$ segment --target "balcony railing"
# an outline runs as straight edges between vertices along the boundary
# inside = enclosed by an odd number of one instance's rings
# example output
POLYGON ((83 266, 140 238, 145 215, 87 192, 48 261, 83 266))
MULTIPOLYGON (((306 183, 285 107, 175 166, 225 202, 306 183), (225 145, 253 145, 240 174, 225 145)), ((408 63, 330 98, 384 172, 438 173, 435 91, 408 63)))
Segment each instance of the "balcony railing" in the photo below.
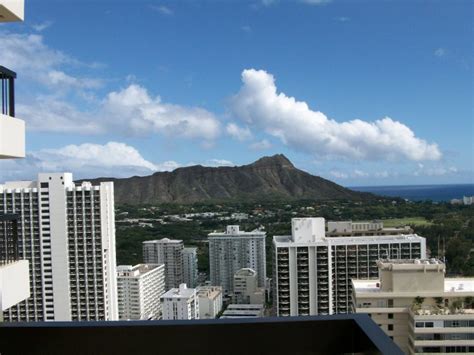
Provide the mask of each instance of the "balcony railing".
POLYGON ((15 117, 15 108, 14 81, 16 77, 16 73, 0 65, 0 96, 1 100, 0 113, 11 117, 15 117))
POLYGON ((61 322, 5 323, 1 325, 0 338, 2 353, 9 354, 110 354, 118 355, 125 354, 203 354, 365 354, 403 354, 400 350, 386 334, 365 314, 345 314, 343 315, 270 318, 180 321, 126 321, 104 322, 61 322))
POLYGON ((0 265, 8 264, 19 260, 18 253, 18 220, 19 216, 15 214, 0 214, 0 265))

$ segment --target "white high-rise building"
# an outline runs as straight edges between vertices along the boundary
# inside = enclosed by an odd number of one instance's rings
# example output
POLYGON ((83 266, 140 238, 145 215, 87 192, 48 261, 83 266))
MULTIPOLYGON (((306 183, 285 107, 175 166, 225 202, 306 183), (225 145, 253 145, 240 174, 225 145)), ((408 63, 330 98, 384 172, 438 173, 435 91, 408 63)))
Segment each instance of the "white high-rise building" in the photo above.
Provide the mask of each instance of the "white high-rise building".
POLYGON ((199 300, 199 319, 212 319, 216 318, 219 313, 222 309, 223 305, 223 296, 222 287, 218 286, 201 286, 197 289, 197 293, 199 300))
POLYGON ((9 213, 18 214, 20 219, 18 223, 19 256, 30 261, 30 298, 4 312, 4 319, 10 321, 52 321, 113 320, 118 319, 116 275, 114 206, 114 191, 112 182, 103 182, 95 186, 87 182, 78 185, 74 184, 72 174, 68 173, 38 174, 38 181, 28 181, 8 182, 0 186, 0 214, 9 213))
POLYGON ((134 266, 128 265, 122 265, 117 267, 118 302, 119 320, 153 320, 160 319, 162 312, 160 298, 165 292, 165 272, 164 265, 152 264, 139 264, 134 266))
POLYGON ((184 281, 189 287, 194 288, 197 286, 198 272, 198 268, 197 247, 185 247, 183 250, 183 277, 184 281))
POLYGON ((233 293, 233 279, 236 272, 243 268, 250 268, 256 271, 258 276, 258 287, 265 287, 266 271, 266 260, 265 241, 266 233, 259 230, 255 230, 251 232, 240 231, 239 226, 235 225, 227 226, 226 232, 220 233, 215 232, 208 235, 209 245, 209 251, 210 273, 211 284, 222 286, 226 295, 233 293))
POLYGON ((378 277, 377 260, 381 258, 404 259, 426 258, 426 240, 414 234, 387 236, 325 237, 325 223, 324 218, 293 218, 292 223, 292 236, 273 236, 273 284, 274 288, 273 297, 277 316, 293 316, 344 313, 349 312, 352 302, 352 296, 351 279, 373 279, 378 277))
POLYGON ((163 314, 162 320, 184 320, 199 319, 199 299, 195 288, 187 288, 186 284, 180 284, 178 288, 173 288, 161 296, 161 299, 163 314))
POLYGON ((165 264, 165 284, 166 290, 173 288, 177 288, 184 281, 183 262, 183 252, 184 246, 182 240, 177 240, 166 238, 158 240, 143 241, 143 255, 144 263, 149 264, 165 264))

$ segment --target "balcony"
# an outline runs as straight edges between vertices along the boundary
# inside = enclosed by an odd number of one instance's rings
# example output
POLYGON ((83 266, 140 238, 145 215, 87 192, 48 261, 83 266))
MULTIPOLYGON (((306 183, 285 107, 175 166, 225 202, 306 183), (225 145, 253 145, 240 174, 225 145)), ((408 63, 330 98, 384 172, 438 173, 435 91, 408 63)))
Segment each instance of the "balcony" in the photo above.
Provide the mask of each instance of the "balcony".
POLYGON ((4 1, 0 1, 0 22, 6 22, 23 21, 24 17, 24 0, 6 0, 8 1, 2 0, 4 1))
MULTIPOLYGON (((0 67, 0 159, 21 158, 25 158, 25 122, 15 117, 14 81, 16 77, 16 73, 1 66, 0 67)), ((2 10, 4 8, 0 0, 0 23, 2 19, 2 10)))
POLYGON ((343 315, 245 319, 231 319, 176 321, 163 321, 67 322, 49 322, 3 324, 0 339, 2 346, 2 352, 9 354, 17 353, 20 348, 22 354, 93 354, 145 354, 156 353, 156 343, 160 348, 160 353, 173 354, 213 354, 217 353, 236 354, 314 354, 345 353, 402 354, 402 352, 367 315, 357 314, 343 315), (211 335, 213 341, 202 341, 211 335), (290 339, 293 341, 275 341, 275 339, 290 339), (182 342, 184 333, 187 341, 182 342), (319 335, 314 342, 314 334, 319 335), (245 341, 234 341, 237 339, 245 339, 245 341))

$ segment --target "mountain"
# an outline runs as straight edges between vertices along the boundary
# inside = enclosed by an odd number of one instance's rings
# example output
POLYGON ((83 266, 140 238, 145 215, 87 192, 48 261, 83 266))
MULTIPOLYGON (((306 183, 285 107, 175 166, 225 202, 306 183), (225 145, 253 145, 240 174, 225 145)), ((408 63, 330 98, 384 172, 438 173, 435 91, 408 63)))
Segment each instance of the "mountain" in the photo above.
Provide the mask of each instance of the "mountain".
POLYGON ((92 182, 109 181, 114 181, 115 187, 115 201, 119 204, 187 203, 214 201, 260 200, 291 199, 311 199, 315 200, 338 199, 363 200, 372 198, 373 195, 350 190, 320 177, 312 175, 296 168, 284 155, 280 154, 269 157, 264 157, 251 164, 237 167, 204 167, 200 165, 180 168, 170 172, 157 172, 150 176, 123 178, 105 178, 93 179, 92 182))

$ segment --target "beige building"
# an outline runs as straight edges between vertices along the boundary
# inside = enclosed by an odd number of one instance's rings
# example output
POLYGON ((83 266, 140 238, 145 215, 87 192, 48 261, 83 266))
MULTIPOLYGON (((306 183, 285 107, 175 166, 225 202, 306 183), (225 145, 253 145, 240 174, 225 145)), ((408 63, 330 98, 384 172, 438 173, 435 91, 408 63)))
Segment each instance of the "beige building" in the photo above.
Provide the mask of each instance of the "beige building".
POLYGON ((384 260, 378 262, 380 280, 353 280, 353 309, 358 313, 367 313, 400 347, 406 354, 425 353, 474 353, 474 314, 473 310, 474 286, 474 278, 445 278, 445 265, 441 261, 434 259, 425 260, 415 259, 413 260, 384 260))
POLYGON ((258 288, 258 276, 256 271, 250 268, 243 268, 234 273, 234 286, 233 299, 234 303, 241 304, 264 304, 265 300, 265 288, 258 288))
POLYGON ((222 309, 223 305, 223 292, 222 287, 218 286, 202 286, 197 289, 197 295, 199 302, 199 319, 212 319, 216 318, 219 313, 222 309))

